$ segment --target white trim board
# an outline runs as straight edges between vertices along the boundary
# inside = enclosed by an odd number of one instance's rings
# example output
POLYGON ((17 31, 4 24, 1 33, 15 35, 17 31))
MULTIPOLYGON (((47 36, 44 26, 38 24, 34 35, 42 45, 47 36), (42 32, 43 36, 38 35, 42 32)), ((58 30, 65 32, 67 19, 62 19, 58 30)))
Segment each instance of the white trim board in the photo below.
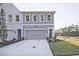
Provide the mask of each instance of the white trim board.
POLYGON ((53 24, 21 24, 24 25, 55 25, 53 24))

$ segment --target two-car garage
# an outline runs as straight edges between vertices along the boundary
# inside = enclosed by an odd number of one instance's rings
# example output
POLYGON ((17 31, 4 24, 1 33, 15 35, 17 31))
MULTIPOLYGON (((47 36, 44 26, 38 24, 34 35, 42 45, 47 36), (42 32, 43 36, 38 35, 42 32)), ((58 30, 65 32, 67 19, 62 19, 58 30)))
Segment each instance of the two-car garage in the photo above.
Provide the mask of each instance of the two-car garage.
POLYGON ((45 40, 46 38, 46 33, 45 35, 46 31, 44 30, 26 30, 25 33, 25 38, 29 40, 45 40))

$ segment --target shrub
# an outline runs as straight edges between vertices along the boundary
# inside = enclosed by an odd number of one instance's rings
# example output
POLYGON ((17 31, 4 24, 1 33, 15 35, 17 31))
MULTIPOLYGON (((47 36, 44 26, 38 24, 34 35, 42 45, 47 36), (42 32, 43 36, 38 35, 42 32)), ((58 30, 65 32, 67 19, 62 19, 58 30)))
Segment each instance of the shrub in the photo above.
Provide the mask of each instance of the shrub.
POLYGON ((22 40, 24 40, 24 37, 22 37, 22 40))
POLYGON ((14 38, 10 41, 16 41, 16 38, 14 38))

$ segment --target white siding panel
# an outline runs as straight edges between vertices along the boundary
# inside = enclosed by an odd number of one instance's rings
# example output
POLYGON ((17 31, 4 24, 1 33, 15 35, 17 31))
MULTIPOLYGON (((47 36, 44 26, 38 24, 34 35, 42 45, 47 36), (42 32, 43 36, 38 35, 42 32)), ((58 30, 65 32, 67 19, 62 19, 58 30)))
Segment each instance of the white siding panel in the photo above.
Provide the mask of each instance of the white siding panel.
POLYGON ((13 31, 8 31, 7 39, 5 39, 9 41, 12 40, 14 37, 15 39, 15 32, 13 31))

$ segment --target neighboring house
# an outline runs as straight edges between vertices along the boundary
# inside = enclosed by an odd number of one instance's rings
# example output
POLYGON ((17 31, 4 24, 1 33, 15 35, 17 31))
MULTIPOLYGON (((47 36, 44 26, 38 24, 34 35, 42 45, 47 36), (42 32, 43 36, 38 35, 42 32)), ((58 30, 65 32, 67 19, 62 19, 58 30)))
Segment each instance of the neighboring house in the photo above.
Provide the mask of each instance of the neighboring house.
POLYGON ((48 37, 49 37, 53 38, 54 34, 54 17, 55 11, 19 11, 13 4, 9 3, 4 3, 0 4, 1 5, 0 9, 3 8, 5 12, 6 23, 7 29, 8 30, 7 33, 8 33, 6 41, 7 40, 13 40, 11 39, 15 38, 19 40, 24 37, 24 39, 29 40, 43 40, 44 38, 44 40, 48 37))

